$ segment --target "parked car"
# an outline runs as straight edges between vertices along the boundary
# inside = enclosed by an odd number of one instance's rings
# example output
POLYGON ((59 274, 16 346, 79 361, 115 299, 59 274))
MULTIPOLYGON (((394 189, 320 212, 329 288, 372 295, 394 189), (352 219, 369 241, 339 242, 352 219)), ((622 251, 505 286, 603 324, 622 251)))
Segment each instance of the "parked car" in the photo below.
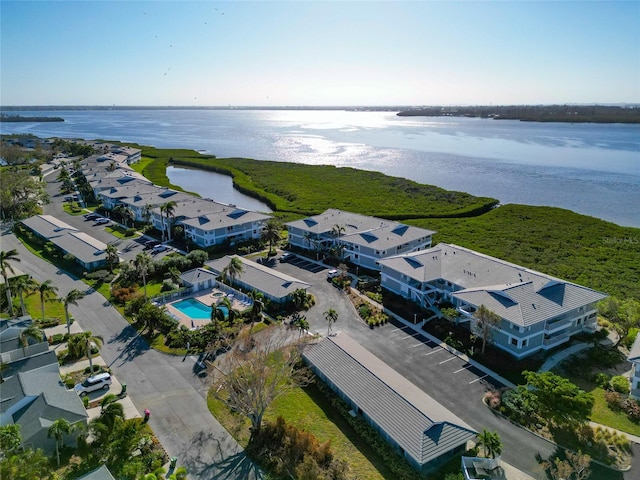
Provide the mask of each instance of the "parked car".
POLYGON ((87 220, 95 220, 99 218, 99 215, 94 212, 92 212, 84 215, 84 218, 87 220))
POLYGON ((155 253, 161 252, 167 250, 169 247, 167 245, 161 244, 157 244, 152 248, 152 252, 155 253))
POLYGON ((292 253, 288 252, 284 252, 281 256, 279 260, 281 262, 285 262, 290 260, 294 258, 294 256, 292 253))
POLYGON ((150 240, 145 243, 145 247, 144 248, 145 250, 149 250, 160 244, 160 242, 154 240, 150 240))
POLYGON ((336 269, 332 269, 327 272, 327 279, 331 279, 338 276, 341 273, 336 269))
POLYGON ((94 391, 102 389, 109 389, 112 382, 111 374, 107 373, 101 373, 88 378, 83 382, 75 385, 74 390, 79 396, 83 396, 94 391))
POLYGON ((95 224, 98 225, 110 224, 110 220, 106 218, 102 217, 95 219, 95 224))

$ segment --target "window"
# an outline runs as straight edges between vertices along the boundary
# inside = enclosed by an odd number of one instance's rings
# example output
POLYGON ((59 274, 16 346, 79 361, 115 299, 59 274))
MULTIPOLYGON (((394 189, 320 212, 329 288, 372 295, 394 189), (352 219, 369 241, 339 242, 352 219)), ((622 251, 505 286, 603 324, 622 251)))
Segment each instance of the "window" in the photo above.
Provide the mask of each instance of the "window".
POLYGON ((518 343, 518 339, 514 337, 512 337, 510 341, 510 342, 512 345, 516 345, 517 347, 518 343))
POLYGON ((522 347, 527 347, 528 345, 528 339, 524 339, 522 342, 522 347))

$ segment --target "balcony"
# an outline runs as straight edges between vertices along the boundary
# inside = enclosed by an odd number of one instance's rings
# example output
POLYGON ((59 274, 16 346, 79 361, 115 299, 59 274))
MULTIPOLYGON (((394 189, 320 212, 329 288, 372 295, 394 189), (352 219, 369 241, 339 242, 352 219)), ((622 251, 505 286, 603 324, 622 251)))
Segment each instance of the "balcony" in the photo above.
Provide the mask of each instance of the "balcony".
POLYGON ((563 334, 565 335, 557 335, 543 340, 543 348, 547 349, 552 348, 563 343, 568 341, 571 337, 567 334, 563 334))
POLYGON ((563 319, 559 320, 556 320, 552 322, 548 322, 545 327, 545 333, 549 334, 557 332, 570 327, 573 323, 573 320, 569 319, 563 319))

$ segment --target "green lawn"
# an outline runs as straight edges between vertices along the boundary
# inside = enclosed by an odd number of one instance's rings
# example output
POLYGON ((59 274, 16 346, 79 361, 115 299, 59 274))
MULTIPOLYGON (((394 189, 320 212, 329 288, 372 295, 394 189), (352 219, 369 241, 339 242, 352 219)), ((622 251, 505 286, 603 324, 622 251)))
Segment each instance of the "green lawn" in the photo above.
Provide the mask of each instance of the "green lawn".
POLYGON ((109 226, 105 227, 105 230, 115 236, 121 239, 134 239, 140 237, 140 234, 136 233, 133 234, 128 236, 125 234, 126 230, 118 225, 111 225, 113 226, 109 226))
POLYGON ((593 395, 594 399, 594 405, 590 416, 590 420, 631 434, 640 436, 640 425, 630 420, 624 412, 617 412, 610 409, 605 399, 605 390, 592 382, 579 378, 571 376, 565 372, 559 373, 554 370, 554 373, 557 373, 568 379, 583 390, 593 395))
POLYGON ((63 203, 63 209, 67 214, 75 216, 84 215, 82 214, 88 213, 82 208, 80 208, 80 210, 76 212, 72 211, 72 204, 68 202, 64 202, 66 203, 63 203))
MULTIPOLYGON (((28 314, 35 319, 41 319, 42 315, 40 296, 37 292, 30 296, 25 296, 25 305, 26 305, 28 314)), ((61 302, 53 301, 45 301, 45 318, 58 318, 60 322, 64 322, 65 318, 64 308, 61 302)))
MULTIPOLYGON (((303 389, 298 388, 273 402, 264 418, 273 421, 279 416, 283 417, 287 422, 312 433, 316 436, 320 443, 330 439, 332 448, 337 458, 349 462, 354 478, 371 479, 393 479, 394 475, 371 448, 332 407, 314 384, 303 389)), ((208 405, 211 412, 222 425, 238 440, 241 445, 246 446, 249 438, 249 421, 245 418, 232 414, 224 404, 213 397, 210 392, 208 399, 208 405)))

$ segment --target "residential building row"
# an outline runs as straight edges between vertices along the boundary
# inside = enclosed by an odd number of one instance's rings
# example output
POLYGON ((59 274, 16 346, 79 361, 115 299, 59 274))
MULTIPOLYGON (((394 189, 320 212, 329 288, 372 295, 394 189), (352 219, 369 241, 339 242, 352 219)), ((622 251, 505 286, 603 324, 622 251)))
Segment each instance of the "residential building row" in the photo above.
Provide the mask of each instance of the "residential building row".
POLYGON ((271 217, 265 214, 255 212, 207 199, 203 199, 190 194, 155 185, 130 167, 131 157, 109 153, 90 157, 82 161, 82 173, 90 184, 97 200, 103 204, 106 209, 113 210, 120 205, 131 210, 136 221, 150 224, 163 233, 163 238, 170 239, 172 226, 181 226, 186 237, 202 248, 226 243, 233 244, 243 241, 259 239, 265 224, 271 217), (170 203, 172 206, 170 214, 164 211, 162 207, 170 203))

